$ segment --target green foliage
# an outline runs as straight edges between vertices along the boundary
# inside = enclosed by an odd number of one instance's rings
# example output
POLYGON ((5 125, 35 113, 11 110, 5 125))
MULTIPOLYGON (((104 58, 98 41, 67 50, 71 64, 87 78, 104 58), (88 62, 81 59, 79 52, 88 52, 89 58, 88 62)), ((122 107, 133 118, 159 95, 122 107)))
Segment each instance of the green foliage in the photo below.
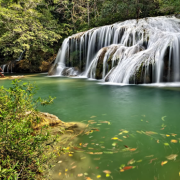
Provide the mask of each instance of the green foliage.
POLYGON ((47 157, 43 155, 44 150, 43 143, 47 142, 51 138, 48 132, 44 134, 42 131, 34 134, 33 125, 37 124, 41 121, 37 115, 37 109, 39 105, 47 105, 53 103, 53 98, 49 97, 49 99, 45 100, 39 98, 35 100, 33 96, 36 92, 37 88, 33 85, 29 83, 23 83, 19 80, 14 80, 11 88, 7 89, 3 87, 0 88, 0 126, 0 179, 34 179, 35 175, 43 171, 43 163, 47 161, 47 157))

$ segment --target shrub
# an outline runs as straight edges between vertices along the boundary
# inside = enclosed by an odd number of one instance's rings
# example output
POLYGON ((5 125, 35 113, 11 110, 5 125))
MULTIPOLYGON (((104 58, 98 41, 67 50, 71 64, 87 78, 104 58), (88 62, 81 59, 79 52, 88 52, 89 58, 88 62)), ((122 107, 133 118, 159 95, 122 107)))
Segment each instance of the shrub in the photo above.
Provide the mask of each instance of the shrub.
POLYGON ((48 159, 43 155, 44 149, 43 144, 50 140, 50 134, 46 131, 46 133, 42 133, 42 130, 37 133, 34 133, 33 126, 39 123, 40 119, 37 115, 37 109, 39 105, 47 105, 53 102, 53 98, 49 97, 46 101, 40 98, 34 100, 33 95, 36 93, 37 89, 33 84, 27 83, 23 83, 19 80, 13 80, 12 85, 9 89, 3 88, 5 87, 0 87, 0 179, 9 179, 7 180, 16 179, 35 179, 35 174, 43 172, 43 163, 48 159))

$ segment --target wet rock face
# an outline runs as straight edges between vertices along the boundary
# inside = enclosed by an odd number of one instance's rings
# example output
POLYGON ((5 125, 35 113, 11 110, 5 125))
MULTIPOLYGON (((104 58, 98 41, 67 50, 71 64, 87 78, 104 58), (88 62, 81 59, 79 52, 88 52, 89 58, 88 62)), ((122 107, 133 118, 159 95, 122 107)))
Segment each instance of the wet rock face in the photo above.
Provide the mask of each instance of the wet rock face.
POLYGON ((175 16, 176 18, 180 19, 180 14, 179 14, 175 16))

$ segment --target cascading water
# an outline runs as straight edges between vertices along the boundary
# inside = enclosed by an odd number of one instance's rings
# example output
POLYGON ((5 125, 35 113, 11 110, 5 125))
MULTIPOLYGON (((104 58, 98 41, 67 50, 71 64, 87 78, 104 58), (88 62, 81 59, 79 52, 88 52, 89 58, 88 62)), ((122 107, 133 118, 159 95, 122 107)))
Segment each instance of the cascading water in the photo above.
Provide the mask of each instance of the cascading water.
POLYGON ((102 79, 106 81, 117 83, 123 83, 127 84, 131 83, 172 82, 180 81, 180 20, 173 16, 171 17, 162 17, 148 18, 137 20, 129 20, 111 25, 95 28, 88 31, 73 35, 65 39, 58 53, 54 66, 54 75, 76 75, 85 76, 89 78, 102 79))

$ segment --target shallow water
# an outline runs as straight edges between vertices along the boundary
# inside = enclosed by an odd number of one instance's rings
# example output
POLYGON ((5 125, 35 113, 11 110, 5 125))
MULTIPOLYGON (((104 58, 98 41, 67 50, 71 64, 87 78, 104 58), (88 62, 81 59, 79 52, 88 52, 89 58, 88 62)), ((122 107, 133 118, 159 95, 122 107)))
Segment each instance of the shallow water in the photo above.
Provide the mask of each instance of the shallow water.
MULTIPOLYGON (((78 144, 82 142, 81 148, 85 150, 82 154, 74 151, 72 158, 73 165, 67 167, 68 171, 59 166, 56 171, 53 171, 54 175, 54 179, 84 179, 98 179, 96 175, 101 175, 101 179, 126 180, 174 180, 179 179, 180 165, 180 154, 179 150, 180 146, 180 128, 179 124, 180 116, 180 92, 178 87, 169 88, 148 86, 115 86, 99 84, 97 81, 89 81, 85 79, 54 77, 48 77, 41 75, 24 78, 23 81, 36 82, 39 88, 37 96, 44 98, 48 96, 56 97, 54 104, 40 109, 42 111, 51 113, 57 115, 61 120, 69 122, 72 121, 77 121, 86 123, 91 122, 96 122, 90 126, 98 130, 78 138, 78 144), (119 167, 124 164, 126 166, 133 166, 121 173, 119 167), (172 154, 178 154, 177 159, 169 160, 165 157, 172 154), (103 172, 105 170, 112 171, 108 175, 103 172), (76 177, 82 173, 83 177, 76 177), (70 169, 76 165, 76 168, 70 169), (164 164, 160 165, 165 160, 164 164), (83 147, 84 143, 86 147, 83 147)), ((0 81, 0 85, 9 86, 11 81, 9 80, 0 81)))

